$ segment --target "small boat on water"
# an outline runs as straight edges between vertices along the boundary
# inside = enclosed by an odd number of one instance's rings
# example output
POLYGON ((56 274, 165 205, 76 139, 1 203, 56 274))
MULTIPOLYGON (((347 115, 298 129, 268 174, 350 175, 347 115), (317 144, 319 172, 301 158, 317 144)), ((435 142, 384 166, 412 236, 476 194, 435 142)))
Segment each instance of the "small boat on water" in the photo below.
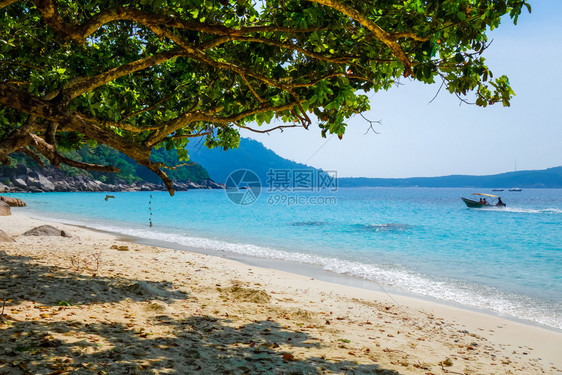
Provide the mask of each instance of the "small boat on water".
POLYGON ((522 190, 521 188, 513 187, 515 188, 510 188, 509 191, 512 192, 521 192, 522 190))
POLYGON ((496 207, 505 207, 506 205, 499 196, 490 194, 478 193, 473 193, 471 195, 480 196, 479 200, 470 199, 462 197, 460 197, 463 201, 469 208, 496 207), (489 203, 486 198, 490 199, 489 203))
POLYGON ((492 189, 493 192, 497 192, 504 191, 504 189, 492 189))

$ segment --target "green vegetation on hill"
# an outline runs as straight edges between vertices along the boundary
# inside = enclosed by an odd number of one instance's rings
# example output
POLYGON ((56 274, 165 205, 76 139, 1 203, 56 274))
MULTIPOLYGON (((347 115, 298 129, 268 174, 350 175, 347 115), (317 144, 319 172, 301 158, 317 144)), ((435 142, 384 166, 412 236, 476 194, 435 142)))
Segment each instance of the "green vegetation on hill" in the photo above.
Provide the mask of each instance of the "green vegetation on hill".
MULTIPOLYGON (((105 145, 99 145, 93 148, 91 147, 83 147, 76 151, 67 152, 68 156, 76 160, 88 163, 96 164, 111 165, 121 169, 120 173, 97 172, 91 171, 87 172, 95 178, 105 182, 112 183, 118 178, 130 183, 140 180, 159 184, 163 182, 154 173, 144 166, 140 165, 135 161, 127 156, 105 145)), ((168 169, 166 174, 174 181, 189 181, 197 182, 209 179, 209 174, 201 165, 193 163, 194 164, 180 166, 176 169, 168 169)), ((182 165, 175 150, 166 150, 162 148, 153 152, 151 156, 151 160, 158 163, 163 163, 169 166, 182 165)), ((82 171, 75 168, 64 168, 70 170, 74 173, 81 173, 82 171)))
POLYGON ((535 170, 508 172, 494 175, 481 176, 455 175, 436 177, 389 178, 339 178, 339 187, 463 187, 486 188, 508 188, 512 187, 529 188, 562 188, 562 166, 541 170, 535 170))
MULTIPOLYGON (((85 175, 105 183, 113 184, 118 180, 122 180, 130 184, 137 181, 144 181, 159 184, 163 183, 155 174, 148 169, 127 156, 105 145, 99 145, 95 147, 85 146, 78 150, 67 151, 62 154, 78 161, 92 164, 107 165, 111 165, 120 169, 119 173, 88 171, 63 165, 60 166, 61 171, 70 176, 85 175)), ((173 181, 179 181, 183 182, 190 181, 197 183, 209 179, 209 173, 199 164, 194 163, 187 165, 183 165, 175 169, 170 169, 166 172, 173 181)), ((155 162, 162 162, 169 166, 181 165, 175 150, 158 149, 153 152, 151 158, 155 162)), ((23 154, 17 153, 13 155, 11 166, 3 168, 14 168, 18 164, 22 164, 33 170, 37 170, 41 167, 29 157, 23 154)), ((48 164, 45 159, 45 164, 48 164)))

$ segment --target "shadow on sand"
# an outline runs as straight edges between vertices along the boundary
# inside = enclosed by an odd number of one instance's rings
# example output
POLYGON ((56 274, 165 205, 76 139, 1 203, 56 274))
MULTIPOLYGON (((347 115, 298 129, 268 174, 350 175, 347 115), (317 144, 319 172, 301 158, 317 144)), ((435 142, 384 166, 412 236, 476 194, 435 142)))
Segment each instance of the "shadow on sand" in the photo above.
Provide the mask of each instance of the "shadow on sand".
POLYGON ((142 329, 142 321, 135 325, 99 319, 89 323, 68 316, 65 320, 52 317, 69 309, 85 309, 96 304, 105 304, 115 315, 124 313, 111 304, 129 299, 133 301, 189 301, 190 296, 174 289, 171 285, 143 280, 119 279, 83 275, 42 265, 36 259, 12 256, 0 251, 0 296, 4 301, 3 314, 0 318, 0 374, 130 374, 145 373, 188 374, 309 374, 332 373, 361 374, 399 374, 391 370, 386 370, 375 364, 368 365, 319 357, 298 358, 292 353, 293 348, 303 349, 320 346, 317 340, 309 334, 289 329, 272 320, 262 320, 238 326, 226 317, 184 315, 180 318, 165 311, 151 316, 151 324, 165 329, 167 335, 152 335, 142 329), (26 309, 43 309, 48 312, 37 318, 37 314, 25 314, 26 309), (13 315, 12 309, 21 310, 23 305, 23 311, 13 315))

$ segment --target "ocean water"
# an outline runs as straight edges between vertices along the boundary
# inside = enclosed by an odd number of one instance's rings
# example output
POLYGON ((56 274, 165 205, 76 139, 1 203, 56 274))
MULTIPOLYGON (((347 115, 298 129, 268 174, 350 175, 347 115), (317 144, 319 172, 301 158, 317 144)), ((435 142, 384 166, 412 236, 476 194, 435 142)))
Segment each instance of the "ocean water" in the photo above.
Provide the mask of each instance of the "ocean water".
POLYGON ((508 208, 468 209, 458 197, 471 195, 472 189, 390 188, 341 188, 336 191, 306 192, 263 192, 256 202, 246 205, 235 205, 222 190, 195 190, 177 193, 173 198, 165 192, 134 192, 110 193, 116 197, 105 202, 105 193, 66 193, 10 194, 26 201, 29 207, 18 210, 29 214, 152 240, 166 241, 192 249, 218 255, 241 255, 259 262, 273 259, 307 264, 333 273, 371 281, 381 289, 392 288, 416 295, 495 313, 505 317, 519 319, 557 329, 562 329, 562 189, 525 189, 521 192, 501 192, 508 208))

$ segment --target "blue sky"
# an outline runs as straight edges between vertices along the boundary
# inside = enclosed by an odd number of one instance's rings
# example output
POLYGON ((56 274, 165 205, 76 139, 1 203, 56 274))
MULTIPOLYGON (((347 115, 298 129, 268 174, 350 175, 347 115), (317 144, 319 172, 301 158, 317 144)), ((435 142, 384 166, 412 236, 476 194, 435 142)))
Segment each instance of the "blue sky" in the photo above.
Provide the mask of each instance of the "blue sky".
POLYGON ((260 141, 283 157, 328 170, 337 170, 339 176, 396 177, 437 176, 455 174, 486 175, 516 170, 541 169, 562 165, 562 76, 559 71, 562 58, 562 0, 537 0, 532 2, 533 12, 529 15, 525 10, 516 27, 507 18, 500 27, 489 34, 494 41, 485 56, 495 76, 507 75, 516 94, 509 108, 496 105, 486 108, 459 104, 458 99, 443 90, 433 102, 429 103, 438 91, 438 84, 426 85, 403 79, 402 85, 387 92, 371 94, 371 111, 365 114, 368 118, 382 121, 381 125, 375 127, 380 134, 365 133, 369 124, 359 117, 352 120, 342 141, 335 137, 321 138, 319 130, 314 127, 307 131, 303 129, 287 129, 282 133, 277 132, 267 135, 245 132, 241 134, 260 141))

